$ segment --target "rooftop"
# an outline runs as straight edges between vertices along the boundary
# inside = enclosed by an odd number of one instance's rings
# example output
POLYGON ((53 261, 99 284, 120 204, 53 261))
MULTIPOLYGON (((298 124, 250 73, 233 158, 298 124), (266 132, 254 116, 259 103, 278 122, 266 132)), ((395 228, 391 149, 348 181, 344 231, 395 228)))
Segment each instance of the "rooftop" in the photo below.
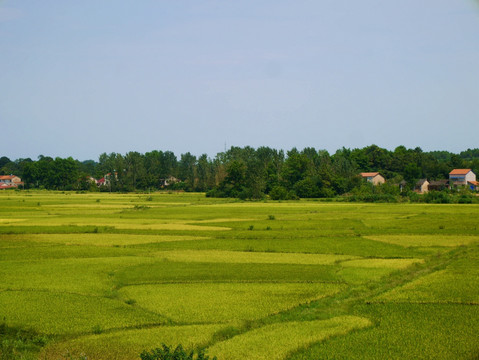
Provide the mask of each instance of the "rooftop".
POLYGON ((364 172, 360 174, 363 177, 374 177, 380 174, 379 173, 379 172, 364 172))
POLYGON ((471 169, 454 169, 448 174, 451 175, 465 175, 471 171, 471 169))

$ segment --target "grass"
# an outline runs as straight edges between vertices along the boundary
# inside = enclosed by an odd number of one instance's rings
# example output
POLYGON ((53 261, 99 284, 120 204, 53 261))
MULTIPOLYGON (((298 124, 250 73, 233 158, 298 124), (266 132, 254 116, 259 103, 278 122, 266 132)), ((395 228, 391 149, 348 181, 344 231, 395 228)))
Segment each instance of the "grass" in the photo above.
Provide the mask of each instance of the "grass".
POLYGON ((406 358, 471 359, 478 355, 479 309, 478 275, 479 205, 389 204, 367 204, 311 201, 257 202, 205 198, 204 194, 186 193, 118 194, 21 191, 0 193, 0 320, 8 331, 0 332, 1 355, 8 358, 60 358, 69 352, 71 358, 79 358, 83 352, 90 360, 107 358, 134 359, 141 352, 166 344, 175 347, 180 343, 188 349, 204 348, 220 358, 337 359, 402 359, 406 358))

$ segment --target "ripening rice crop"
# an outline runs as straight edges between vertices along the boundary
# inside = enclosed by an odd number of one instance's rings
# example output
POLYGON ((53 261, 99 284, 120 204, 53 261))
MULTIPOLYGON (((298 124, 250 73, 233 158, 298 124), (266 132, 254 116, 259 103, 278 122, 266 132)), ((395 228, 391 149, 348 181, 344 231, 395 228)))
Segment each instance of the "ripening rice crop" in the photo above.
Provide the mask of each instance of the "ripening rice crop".
POLYGON ((172 261, 191 262, 237 263, 265 263, 272 264, 276 263, 289 264, 328 265, 333 264, 339 261, 354 259, 359 257, 348 255, 319 254, 283 253, 253 252, 230 251, 216 250, 205 250, 201 251, 193 250, 179 250, 177 251, 164 251, 156 253, 155 255, 172 261))
POLYGON ((212 226, 197 225, 182 223, 165 223, 161 224, 155 223, 149 222, 151 223, 140 223, 118 224, 113 224, 114 227, 118 229, 134 229, 163 230, 189 231, 219 231, 232 230, 228 227, 212 226))
MULTIPOLYGON (((153 235, 131 234, 91 233, 87 234, 85 233, 81 234, 25 234, 21 237, 16 237, 17 241, 29 241, 41 244, 53 244, 99 246, 123 246, 164 242, 202 240, 208 239, 208 237, 190 236, 166 235, 153 235)), ((2 235, 2 240, 8 241, 9 238, 14 239, 16 238, 11 235, 2 235)))
POLYGON ((172 319, 177 322, 184 323, 208 323, 215 322, 222 323, 235 321, 256 319, 294 307, 301 303, 310 302, 338 292, 341 286, 333 284, 299 283, 198 283, 186 284, 160 284, 127 286, 119 291, 123 297, 134 299, 139 306, 172 319))
POLYGON ((340 278, 340 279, 349 284, 361 284, 371 282, 379 281, 383 278, 398 270, 393 268, 381 267, 343 267, 338 270, 337 274, 340 278))
POLYGON ((433 235, 404 235, 383 235, 367 236, 367 238, 372 240, 409 247, 427 247, 431 246, 454 247, 462 245, 467 245, 479 241, 479 236, 451 235, 441 235, 437 234, 433 235))
POLYGON ((422 259, 379 259, 369 258, 367 259, 360 259, 345 261, 341 263, 341 266, 346 267, 352 267, 375 268, 382 268, 403 269, 408 267, 413 264, 422 263, 425 261, 422 259))
POLYGON ((211 341, 214 333, 224 327, 224 325, 188 325, 186 326, 163 326, 140 329, 132 329, 117 331, 94 335, 88 335, 64 342, 53 344, 42 351, 39 358, 55 359, 59 359, 66 354, 70 354, 74 358, 79 358, 82 354, 91 360, 102 359, 128 360, 137 359, 142 351, 157 348, 164 344, 173 348, 180 344, 186 349, 190 350, 196 347, 205 345, 211 341))
POLYGON ((49 217, 41 219, 33 219, 26 222, 16 222, 9 225, 14 227, 18 225, 39 226, 84 226, 101 227, 106 225, 117 229, 130 230, 138 229, 139 230, 166 230, 189 231, 217 231, 232 230, 228 227, 189 224, 185 222, 174 221, 168 222, 152 219, 120 219, 116 217, 113 219, 100 216, 90 218, 86 216, 84 217, 77 214, 79 217, 49 217))
POLYGON ((311 321, 278 323, 262 327, 234 337, 231 339, 218 343, 209 348, 209 354, 214 355, 223 360, 240 360, 244 359, 257 360, 276 360, 285 359, 287 354, 316 342, 324 340, 332 336, 344 335, 353 330, 367 327, 373 325, 368 319, 354 316, 343 316, 330 319, 311 321))

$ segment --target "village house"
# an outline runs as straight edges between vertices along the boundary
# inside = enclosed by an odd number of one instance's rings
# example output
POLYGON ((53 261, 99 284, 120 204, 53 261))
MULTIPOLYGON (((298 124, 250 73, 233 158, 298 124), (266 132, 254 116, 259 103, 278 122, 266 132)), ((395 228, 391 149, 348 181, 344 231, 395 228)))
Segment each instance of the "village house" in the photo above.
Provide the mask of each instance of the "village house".
POLYGON ((437 191, 441 191, 445 189, 449 188, 449 180, 445 179, 441 180, 433 180, 429 182, 428 189, 429 191, 433 190, 437 191))
POLYGON ((172 176, 169 176, 169 177, 165 179, 161 179, 159 180, 160 184, 160 186, 166 187, 172 184, 174 184, 180 182, 180 180, 172 176))
POLYGON ((428 192, 429 188, 429 184, 430 184, 427 179, 421 179, 416 183, 415 187, 415 191, 418 193, 424 193, 428 192))
POLYGON ((371 183, 374 185, 376 185, 385 183, 385 180, 383 176, 381 176, 379 172, 365 172, 360 174, 362 178, 371 183))
POLYGON ((449 183, 451 187, 451 185, 460 186, 466 186, 470 187, 471 191, 477 189, 477 185, 476 176, 472 170, 470 169, 453 169, 449 174, 449 183))
POLYGON ((470 190, 475 191, 479 191, 479 182, 477 181, 470 181, 469 180, 468 185, 470 189, 470 190))
POLYGON ((15 188, 16 188, 20 185, 23 185, 23 183, 19 177, 14 175, 1 175, 0 178, 0 189, 15 188))
MULTIPOLYGON (((98 180, 95 180, 96 183, 98 187, 103 186, 109 186, 111 185, 112 175, 113 174, 109 173, 102 178, 98 180)), ((118 173, 114 171, 114 175, 115 181, 118 181, 118 173)))

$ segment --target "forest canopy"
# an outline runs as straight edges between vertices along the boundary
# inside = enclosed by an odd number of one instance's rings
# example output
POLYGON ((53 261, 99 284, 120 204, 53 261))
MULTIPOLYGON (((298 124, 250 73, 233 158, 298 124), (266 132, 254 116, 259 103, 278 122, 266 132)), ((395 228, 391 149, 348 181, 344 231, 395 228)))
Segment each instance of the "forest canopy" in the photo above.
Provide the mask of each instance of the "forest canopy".
POLYGON ((402 184, 411 191, 419 179, 437 180, 446 179, 453 168, 469 168, 479 174, 479 149, 468 149, 458 154, 445 151, 423 152, 421 148, 409 149, 400 145, 392 151, 373 145, 362 148, 350 149, 342 147, 333 154, 310 147, 299 150, 295 148, 285 152, 267 147, 234 147, 211 158, 204 154, 196 156, 188 152, 177 157, 173 152, 155 150, 142 154, 138 152, 100 154, 98 161, 91 160, 81 161, 71 158, 51 157, 40 155, 36 161, 29 158, 12 160, 5 156, 0 157, 0 175, 14 174, 22 178, 25 189, 117 191, 140 191, 167 188, 178 190, 207 192, 208 196, 251 198, 261 198, 267 195, 274 199, 331 197, 351 193, 365 185, 359 175, 362 172, 378 172, 387 180, 387 184, 402 184), (107 179, 106 186, 98 186, 94 179, 107 179))

